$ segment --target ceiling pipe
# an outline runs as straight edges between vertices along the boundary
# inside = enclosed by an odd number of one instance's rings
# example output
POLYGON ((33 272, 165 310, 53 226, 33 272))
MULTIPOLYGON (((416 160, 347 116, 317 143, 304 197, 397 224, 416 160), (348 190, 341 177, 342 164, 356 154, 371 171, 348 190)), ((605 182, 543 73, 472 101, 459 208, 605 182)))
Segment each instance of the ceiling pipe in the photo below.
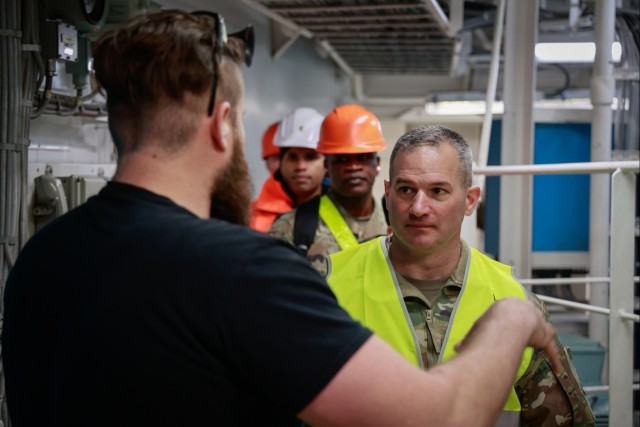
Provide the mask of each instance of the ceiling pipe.
POLYGON ((445 33, 448 37, 452 38, 456 36, 462 25, 463 9, 463 5, 461 0, 452 0, 450 6, 451 19, 444 13, 437 0, 424 0, 424 6, 429 11, 443 33, 445 33))
MULTIPOLYGON (((296 18, 297 22, 303 23, 332 22, 330 23, 337 22, 372 21, 378 21, 381 17, 377 15, 363 15, 359 16, 330 16, 308 17, 304 17, 296 18)), ((420 19, 427 19, 432 16, 426 12, 421 14, 402 14, 392 15, 388 14, 383 17, 389 20, 403 20, 416 21, 420 19)))
MULTIPOLYGON (((482 168, 487 166, 488 158, 490 137, 492 126, 493 115, 492 111, 497 89, 497 84, 501 53, 502 34, 503 32, 506 1, 500 0, 498 7, 498 13, 494 25, 494 33, 490 66, 485 102, 485 111, 482 128, 478 156, 478 166, 482 168)), ((484 198, 485 176, 478 176, 478 182, 481 192, 481 197, 484 198)))
POLYGON ((387 4, 367 5, 345 6, 328 6, 310 7, 306 6, 298 7, 274 7, 272 10, 276 13, 287 13, 310 14, 321 12, 332 12, 355 11, 391 10, 404 10, 422 6, 419 4, 415 4, 401 3, 399 4, 387 4))

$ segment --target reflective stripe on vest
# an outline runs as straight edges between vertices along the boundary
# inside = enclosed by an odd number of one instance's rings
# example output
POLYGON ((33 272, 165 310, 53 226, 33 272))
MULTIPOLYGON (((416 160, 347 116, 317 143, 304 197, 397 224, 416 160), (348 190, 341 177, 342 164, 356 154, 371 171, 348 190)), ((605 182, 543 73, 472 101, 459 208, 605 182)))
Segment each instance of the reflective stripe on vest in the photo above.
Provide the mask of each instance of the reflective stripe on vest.
MULTIPOLYGON (((340 304, 357 320, 367 326, 416 366, 422 366, 419 347, 385 244, 385 236, 362 244, 355 248, 330 255, 329 271, 327 279, 340 304)), ((524 291, 518 282, 511 277, 511 268, 490 259, 471 247, 464 284, 454 307, 445 338, 444 348, 441 357, 446 361, 455 355, 454 345, 460 341, 469 330, 477 318, 496 300, 511 296, 521 299, 526 299, 524 291)), ((512 387, 503 411, 520 411, 520 403, 512 387)), ((527 347, 518 370, 517 380, 524 374, 531 360, 531 349, 527 347)), ((503 421, 509 419, 517 419, 516 424, 500 424, 503 425, 518 425, 519 417, 507 417, 506 413, 503 421)))
MULTIPOLYGON (((463 285, 452 311, 451 318, 455 320, 449 323, 442 347, 444 348, 440 356, 440 362, 449 360, 455 356, 455 344, 463 339, 476 321, 495 301, 509 297, 515 297, 521 300, 526 300, 526 295, 521 285, 513 278, 511 267, 495 261, 471 247, 463 285)), ((520 379, 528 367, 532 357, 532 349, 527 347, 524 352, 522 360, 517 373, 516 379, 520 379)), ((514 389, 512 388, 504 408, 507 411, 520 411, 521 407, 514 389)))
POLYGON ((329 197, 323 194, 320 199, 319 215, 328 227, 341 249, 343 250, 358 246, 358 242, 353 233, 340 212, 329 197))

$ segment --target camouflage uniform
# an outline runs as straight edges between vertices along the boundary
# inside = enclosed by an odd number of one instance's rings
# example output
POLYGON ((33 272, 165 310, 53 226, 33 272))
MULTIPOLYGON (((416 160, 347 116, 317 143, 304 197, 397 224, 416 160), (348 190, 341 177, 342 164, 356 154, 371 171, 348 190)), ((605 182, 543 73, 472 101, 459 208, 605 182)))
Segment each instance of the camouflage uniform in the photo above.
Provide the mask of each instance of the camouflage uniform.
MULTIPOLYGON (((571 362, 567 349, 557 339, 557 343, 561 351, 562 370, 559 374, 554 373, 545 354, 534 350, 531 362, 526 372, 514 386, 522 407, 521 418, 521 427, 594 426, 595 420, 577 374, 571 362)), ((407 279, 397 274, 398 283, 419 342, 423 365, 428 368, 437 364, 452 311, 464 281, 465 270, 470 250, 466 243, 462 242, 461 258, 454 273, 449 277, 433 302, 428 300, 422 292, 407 279)), ((543 302, 525 288, 528 299, 534 301, 549 321, 549 315, 543 302)))
MULTIPOLYGON (((355 218, 348 214, 341 205, 331 198, 355 236, 359 243, 387 234, 387 226, 382 208, 374 199, 374 208, 371 216, 364 218, 355 218)), ((315 235, 314 243, 310 247, 307 254, 307 258, 315 269, 322 275, 326 276, 327 271, 326 256, 336 252, 340 251, 340 247, 328 227, 320 217, 315 235)), ((271 236, 282 239, 293 245, 293 234, 296 209, 283 214, 276 220, 267 232, 271 236)))

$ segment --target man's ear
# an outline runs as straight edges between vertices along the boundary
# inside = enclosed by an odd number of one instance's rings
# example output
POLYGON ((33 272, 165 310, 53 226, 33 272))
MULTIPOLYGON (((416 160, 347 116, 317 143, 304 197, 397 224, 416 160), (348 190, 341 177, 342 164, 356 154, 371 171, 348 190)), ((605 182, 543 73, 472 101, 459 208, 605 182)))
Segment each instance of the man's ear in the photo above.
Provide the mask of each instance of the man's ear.
POLYGON ((389 195, 390 193, 390 189, 391 185, 389 180, 385 179, 383 182, 384 184, 384 188, 385 198, 387 198, 387 204, 388 202, 389 195))
POLYGON ((379 174, 381 170, 380 161, 380 157, 378 156, 376 156, 376 176, 379 175, 379 174))
POLYGON ((231 146, 233 137, 232 133, 231 116, 231 104, 227 101, 223 101, 216 105, 210 119, 210 128, 211 138, 215 149, 221 151, 226 151, 231 146))
POLYGON ((471 187, 467 191, 466 198, 465 215, 468 216, 472 214, 476 207, 478 203, 480 196, 481 192, 480 187, 476 185, 471 187))

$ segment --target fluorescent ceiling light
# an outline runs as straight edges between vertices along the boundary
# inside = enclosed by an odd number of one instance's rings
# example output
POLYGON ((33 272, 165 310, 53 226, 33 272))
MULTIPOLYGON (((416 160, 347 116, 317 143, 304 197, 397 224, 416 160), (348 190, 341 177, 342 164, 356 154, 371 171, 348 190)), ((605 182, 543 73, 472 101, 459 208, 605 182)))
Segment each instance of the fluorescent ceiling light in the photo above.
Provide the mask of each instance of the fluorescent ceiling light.
MULTIPOLYGON (((442 101, 438 102, 428 102, 425 106, 425 110, 428 115, 484 115, 486 107, 484 101, 442 101)), ((502 101, 494 101, 492 111, 493 114, 503 114, 504 110, 504 105, 502 101)))
MULTIPOLYGON (((439 102, 427 102, 425 105, 425 111, 427 115, 464 116, 485 115, 485 101, 441 101, 439 102)), ((536 109, 567 110, 593 110, 592 101, 588 98, 570 98, 568 99, 558 99, 538 100, 534 101, 533 106, 536 109)), ((629 105, 628 99, 620 100, 615 96, 611 106, 612 110, 629 110, 629 105)), ((504 113, 504 105, 503 101, 493 101, 492 115, 500 115, 504 113)))
MULTIPOLYGON (((594 61, 596 48, 594 42, 581 42, 577 43, 537 43, 535 47, 535 54, 536 58, 539 63, 589 63, 594 61)), ((617 42, 612 43, 612 58, 614 62, 620 62, 621 58, 621 44, 617 42)))

